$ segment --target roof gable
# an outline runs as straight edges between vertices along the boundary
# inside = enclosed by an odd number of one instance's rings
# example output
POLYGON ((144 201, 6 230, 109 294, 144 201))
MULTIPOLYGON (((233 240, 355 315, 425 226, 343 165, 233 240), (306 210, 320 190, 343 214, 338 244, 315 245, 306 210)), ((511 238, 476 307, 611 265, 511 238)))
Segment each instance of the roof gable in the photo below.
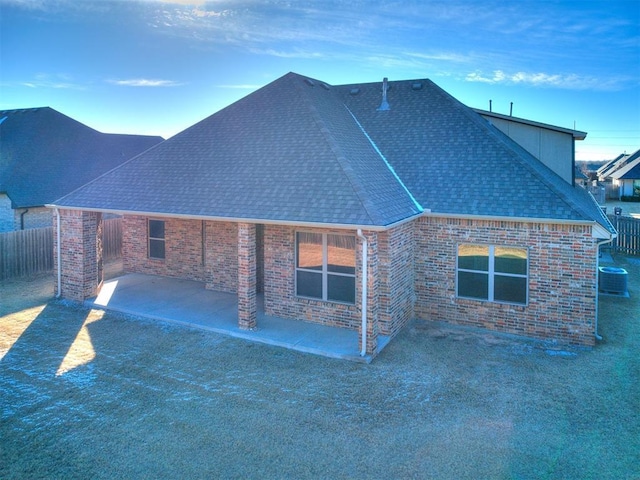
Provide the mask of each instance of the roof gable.
POLYGON ((130 135, 106 134, 97 131, 49 107, 28 109, 0 111, 0 164, 0 191, 6 192, 15 208, 39 206, 49 203, 70 192, 135 155, 162 141, 161 137, 130 135))

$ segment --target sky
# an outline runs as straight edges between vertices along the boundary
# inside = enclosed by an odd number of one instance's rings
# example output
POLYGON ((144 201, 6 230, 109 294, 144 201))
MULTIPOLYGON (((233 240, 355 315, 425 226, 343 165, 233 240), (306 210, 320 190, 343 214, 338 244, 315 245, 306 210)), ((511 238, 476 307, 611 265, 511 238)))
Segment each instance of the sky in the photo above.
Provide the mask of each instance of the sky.
POLYGON ((291 71, 336 85, 343 84, 428 78, 470 107, 488 110, 491 99, 493 112, 509 114, 526 119, 587 132, 586 140, 576 142, 576 160, 605 160, 640 149, 640 0, 532 0, 449 0, 445 1, 311 0, 0 0, 0 110, 49 106, 101 132, 171 136, 291 71))

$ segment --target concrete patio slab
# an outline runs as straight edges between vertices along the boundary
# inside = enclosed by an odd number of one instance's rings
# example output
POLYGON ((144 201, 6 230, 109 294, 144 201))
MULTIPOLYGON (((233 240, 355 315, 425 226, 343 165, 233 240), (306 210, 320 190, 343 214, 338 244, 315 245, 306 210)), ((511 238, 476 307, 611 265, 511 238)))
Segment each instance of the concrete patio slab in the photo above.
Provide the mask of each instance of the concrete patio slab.
MULTIPOLYGON (((233 294, 207 290, 201 282, 157 276, 137 274, 128 274, 105 282, 98 296, 85 302, 88 307, 120 312, 206 330, 247 340, 328 357, 370 363, 372 356, 360 356, 358 332, 350 330, 316 324, 300 320, 285 319, 265 315, 262 295, 258 295, 258 308, 257 329, 249 331, 239 329, 237 317, 237 296, 233 294)), ((390 342, 387 336, 378 336, 378 352, 390 342)))

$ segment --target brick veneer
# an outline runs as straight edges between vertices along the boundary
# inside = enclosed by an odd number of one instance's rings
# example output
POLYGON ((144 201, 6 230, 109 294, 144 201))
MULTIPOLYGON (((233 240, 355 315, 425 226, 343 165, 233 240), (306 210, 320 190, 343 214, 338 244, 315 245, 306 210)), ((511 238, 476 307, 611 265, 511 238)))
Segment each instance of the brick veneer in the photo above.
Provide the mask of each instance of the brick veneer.
POLYGON ((425 217, 418 220, 416 235, 416 266, 415 270, 416 316, 420 318, 474 326, 541 339, 551 339, 566 343, 594 345, 594 324, 596 312, 596 266, 597 246, 589 225, 570 225, 471 220, 448 218, 425 217), (529 304, 525 306, 501 304, 456 298, 456 252, 458 243, 490 244, 529 247, 529 304))
MULTIPOLYGON (((362 249, 360 239, 356 240, 356 305, 350 305, 296 297, 295 290, 295 228, 287 226, 265 225, 263 233, 264 257, 264 297, 266 314, 286 318, 299 319, 325 325, 361 331, 361 307, 362 249)), ((376 232, 364 232, 368 239, 369 245, 368 263, 367 350, 369 354, 375 353, 377 347, 379 298, 378 292, 379 279, 377 273, 378 265, 377 236, 376 232)), ((304 228, 299 230, 321 233, 331 233, 357 236, 355 231, 304 228)))
POLYGON ((393 337, 414 317, 414 236, 415 222, 408 222, 389 230, 378 233, 379 272, 380 322, 380 333, 393 337))
POLYGON ((238 226, 238 324, 240 329, 254 329, 257 325, 257 304, 256 297, 257 293, 256 274, 256 228, 254 224, 240 223, 238 226))
POLYGON ((123 219, 122 229, 123 233, 122 247, 123 255, 123 267, 126 272, 132 272, 182 278, 204 282, 202 221, 197 220, 189 220, 170 218, 162 218, 165 222, 165 259, 154 259, 148 257, 148 217, 125 215, 123 219))
MULTIPOLYGON (((61 238, 61 297, 80 302, 97 294, 98 289, 102 282, 102 258, 100 244, 100 240, 102 229, 102 214, 94 212, 85 212, 73 210, 60 210, 61 238)), ((56 232, 57 224, 54 216, 54 267, 57 272, 57 236, 56 232)))
POLYGON ((205 239, 206 249, 205 259, 206 265, 206 288, 213 290, 233 293, 237 293, 238 271, 238 224, 229 222, 219 222, 207 221, 205 231, 206 235, 205 239))
MULTIPOLYGON (((265 309, 266 314, 286 318, 301 319, 322 324, 353 329, 357 329, 360 321, 359 308, 355 305, 340 304, 296 297, 295 292, 295 228, 286 226, 266 225, 264 229, 264 287, 265 309)), ((355 232, 336 231, 315 229, 303 229, 306 231, 322 233, 355 234, 355 232)), ((360 299, 360 282, 356 278, 356 299, 360 299)), ((357 246, 357 264, 359 269, 360 250, 357 246)))

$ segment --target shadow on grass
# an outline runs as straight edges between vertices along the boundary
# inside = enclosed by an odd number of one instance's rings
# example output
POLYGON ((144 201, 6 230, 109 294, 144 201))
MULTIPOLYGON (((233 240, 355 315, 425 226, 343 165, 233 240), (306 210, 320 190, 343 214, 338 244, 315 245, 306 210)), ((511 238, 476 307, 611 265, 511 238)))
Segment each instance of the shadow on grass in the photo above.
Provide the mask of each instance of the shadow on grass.
POLYGON ((102 317, 102 312, 76 307, 65 302, 54 301, 42 306, 29 308, 12 314, 0 333, 0 366, 4 369, 18 369, 29 375, 59 375, 79 365, 91 361, 95 356, 86 325, 102 317))

